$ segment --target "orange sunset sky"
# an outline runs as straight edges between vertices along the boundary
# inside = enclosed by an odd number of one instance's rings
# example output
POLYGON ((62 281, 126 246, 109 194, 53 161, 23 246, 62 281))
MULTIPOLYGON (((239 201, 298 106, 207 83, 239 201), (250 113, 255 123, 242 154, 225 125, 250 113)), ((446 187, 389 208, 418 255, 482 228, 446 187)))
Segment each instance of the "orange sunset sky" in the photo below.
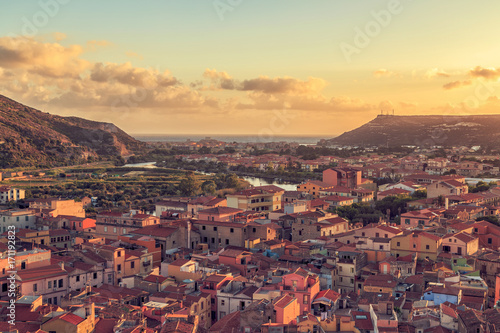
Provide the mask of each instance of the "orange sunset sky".
POLYGON ((0 93, 28 105, 53 114, 81 116, 93 120, 113 122, 129 133, 182 134, 255 134, 269 128, 277 135, 336 135, 369 121, 382 111, 395 111, 395 115, 430 114, 484 114, 499 113, 500 108, 500 46, 498 42, 500 2, 488 1, 488 5, 460 0, 321 1, 202 0, 184 1, 98 1, 43 0, 3 2, 0 26, 0 93))

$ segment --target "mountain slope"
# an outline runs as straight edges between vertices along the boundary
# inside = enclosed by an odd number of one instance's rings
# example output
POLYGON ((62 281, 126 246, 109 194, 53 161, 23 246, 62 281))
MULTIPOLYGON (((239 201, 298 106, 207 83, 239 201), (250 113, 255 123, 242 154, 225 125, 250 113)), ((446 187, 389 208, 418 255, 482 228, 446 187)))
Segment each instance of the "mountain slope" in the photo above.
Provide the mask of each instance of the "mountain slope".
POLYGON ((467 146, 478 145, 486 147, 497 145, 500 139, 500 115, 478 115, 456 116, 392 116, 380 115, 371 121, 353 130, 344 133, 336 138, 320 141, 320 144, 328 145, 389 146, 411 145, 420 146, 467 146))
POLYGON ((49 166, 64 163, 71 164, 85 161, 89 157, 97 158, 101 157, 106 158, 114 156, 121 156, 131 154, 144 146, 142 142, 136 140, 112 124, 91 121, 75 117, 65 117, 49 114, 26 106, 4 96, 0 95, 0 167, 7 168, 29 166, 49 166))

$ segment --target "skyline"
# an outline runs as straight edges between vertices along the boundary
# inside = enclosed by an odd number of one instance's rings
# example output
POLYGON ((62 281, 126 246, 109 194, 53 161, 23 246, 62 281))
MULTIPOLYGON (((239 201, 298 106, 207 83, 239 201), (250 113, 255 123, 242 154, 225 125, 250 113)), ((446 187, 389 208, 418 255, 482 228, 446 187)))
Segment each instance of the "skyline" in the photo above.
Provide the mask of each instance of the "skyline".
POLYGON ((500 27, 495 15, 499 2, 483 8, 465 1, 433 3, 429 1, 394 0, 357 3, 320 1, 278 1, 274 2, 233 0, 182 2, 155 2, 149 7, 130 1, 120 2, 121 6, 93 1, 45 0, 7 3, 2 6, 8 15, 0 24, 0 93, 45 112, 111 122, 130 133, 152 134, 287 135, 338 135, 372 119, 382 111, 403 115, 432 114, 497 114, 500 106, 497 60, 500 48, 491 41, 500 27))

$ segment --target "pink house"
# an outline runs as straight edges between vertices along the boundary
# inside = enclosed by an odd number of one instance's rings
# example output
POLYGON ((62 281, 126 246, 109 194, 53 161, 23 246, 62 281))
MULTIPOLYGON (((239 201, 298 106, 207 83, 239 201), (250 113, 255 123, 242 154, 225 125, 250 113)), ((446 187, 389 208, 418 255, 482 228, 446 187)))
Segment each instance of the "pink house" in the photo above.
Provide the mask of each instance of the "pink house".
POLYGON ((440 213, 436 212, 429 209, 423 209, 416 211, 410 211, 401 215, 401 223, 400 225, 402 229, 406 229, 421 228, 428 227, 439 221, 440 213))
POLYGON ((313 300, 320 290, 320 284, 318 275, 311 274, 301 268, 299 268, 294 272, 283 276, 280 285, 280 290, 282 294, 289 293, 293 295, 297 300, 299 304, 301 314, 309 313, 311 310, 311 305, 313 300))
POLYGON ((251 270, 248 269, 248 265, 252 257, 252 253, 251 252, 234 249, 226 249, 221 253, 219 255, 219 263, 222 264, 227 265, 231 267, 237 268, 242 276, 247 276, 247 275, 255 272, 255 268, 251 270))

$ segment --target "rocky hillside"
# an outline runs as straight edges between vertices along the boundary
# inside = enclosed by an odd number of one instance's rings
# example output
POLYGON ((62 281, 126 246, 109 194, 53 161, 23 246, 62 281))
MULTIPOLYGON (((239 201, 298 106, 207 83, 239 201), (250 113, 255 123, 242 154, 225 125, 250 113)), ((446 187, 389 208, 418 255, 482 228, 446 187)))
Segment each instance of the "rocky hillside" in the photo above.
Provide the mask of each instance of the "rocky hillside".
POLYGON ((107 158, 132 154, 143 147, 144 143, 136 140, 112 124, 90 121, 82 118, 57 116, 42 112, 19 103, 4 96, 0 95, 0 168, 7 168, 31 166, 38 166, 42 167, 55 165, 83 163, 90 157, 95 159, 100 158, 107 158))
POLYGON ((447 147, 458 146, 471 146, 496 147, 500 141, 500 115, 478 115, 456 116, 394 116, 380 115, 371 121, 353 130, 344 133, 336 138, 320 141, 320 144, 329 145, 372 146, 399 146, 403 145, 428 146, 443 146, 447 147))

